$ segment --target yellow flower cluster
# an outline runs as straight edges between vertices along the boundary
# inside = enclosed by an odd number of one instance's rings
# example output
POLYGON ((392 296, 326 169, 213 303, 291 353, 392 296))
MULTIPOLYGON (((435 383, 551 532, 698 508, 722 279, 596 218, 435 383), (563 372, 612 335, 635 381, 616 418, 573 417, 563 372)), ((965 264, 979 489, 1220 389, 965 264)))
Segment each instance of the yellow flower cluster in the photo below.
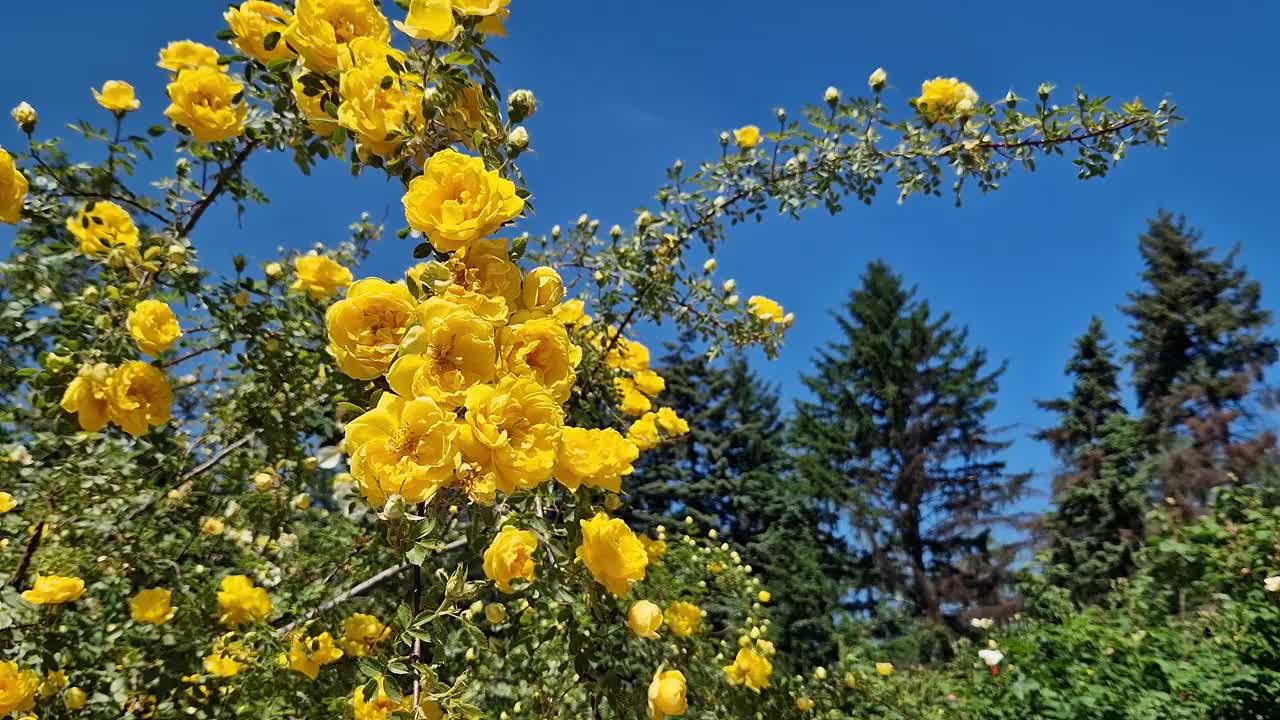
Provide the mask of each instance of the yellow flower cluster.
POLYGON ((109 201, 96 201, 67 218, 66 229, 78 241, 80 253, 90 257, 107 256, 117 250, 129 257, 136 257, 139 240, 139 230, 129 215, 121 206, 109 201))
POLYGON ((289 668, 294 671, 302 674, 313 680, 317 679, 319 670, 322 666, 334 663, 344 655, 343 651, 336 646, 329 632, 323 632, 317 637, 304 637, 300 634, 292 636, 291 643, 287 656, 289 668))
POLYGON ((248 664, 254 660, 252 652, 242 641, 234 639, 234 633, 229 633, 216 640, 209 655, 204 658, 203 665, 206 672, 212 675, 225 678, 235 676, 248 664))
POLYGON ((502 22, 507 18, 510 0, 410 0, 406 21, 396 21, 395 25, 398 30, 415 39, 442 42, 449 42, 455 39, 461 29, 457 16, 482 18, 478 28, 482 33, 505 35, 502 22))
POLYGON ((272 611, 272 603, 266 590, 255 586, 249 577, 242 575, 228 575, 222 579, 217 599, 221 612, 220 621, 233 630, 246 623, 263 621, 272 611))
POLYGON ((116 368, 103 363, 82 366, 76 378, 67 386, 60 404, 65 411, 77 413, 81 429, 90 432, 99 432, 111 421, 135 437, 145 434, 149 429, 169 422, 172 402, 172 392, 167 379, 161 371, 150 364, 139 361, 130 361, 116 368))
POLYGON ((735 686, 743 686, 757 693, 764 689, 769 687, 773 667, 771 662, 752 648, 740 648, 733 663, 723 668, 724 672, 729 683, 735 686))
POLYGON ((642 451, 650 449, 659 444, 662 439, 671 439, 688 433, 690 428, 687 422, 676 414, 671 408, 664 407, 655 412, 646 412, 629 427, 627 437, 642 451))
POLYGON ((364 61, 343 70, 339 84, 340 102, 337 113, 337 123, 355 136, 361 157, 374 155, 391 159, 406 139, 424 124, 422 111, 424 91, 419 77, 409 73, 402 73, 388 63, 387 56, 395 52, 385 42, 370 38, 359 38, 351 42, 351 56, 364 61))
POLYGON ((283 33, 282 43, 286 43, 298 52, 307 68, 317 73, 329 73, 339 69, 339 58, 348 51, 349 45, 358 38, 369 38, 385 44, 390 40, 390 27, 373 0, 298 0, 295 11, 283 33))
POLYGON ((920 113, 933 122, 949 122, 969 116, 977 109, 979 97, 972 87, 956 78, 937 77, 922 83, 921 94, 914 102, 920 113))
POLYGON ((657 640, 658 635, 657 631, 665 622, 675 637, 684 638, 692 636, 700 630, 706 612, 690 602, 680 601, 671 604, 664 613, 657 605, 647 600, 642 600, 633 604, 628 612, 627 621, 629 629, 638 637, 657 640))
POLYGON ((0 147, 0 222, 8 224, 17 224, 21 219, 24 201, 29 189, 29 184, 26 178, 16 166, 12 157, 8 152, 0 147))

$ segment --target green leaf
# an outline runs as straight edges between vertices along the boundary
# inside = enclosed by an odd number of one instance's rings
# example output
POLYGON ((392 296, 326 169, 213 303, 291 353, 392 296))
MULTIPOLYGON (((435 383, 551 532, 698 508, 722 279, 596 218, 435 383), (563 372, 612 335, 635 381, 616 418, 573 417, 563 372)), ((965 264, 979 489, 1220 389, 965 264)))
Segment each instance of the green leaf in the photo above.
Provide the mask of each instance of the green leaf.
POLYGON ((278 31, 274 31, 265 35, 263 39, 263 47, 268 51, 274 50, 281 38, 281 33, 278 31))
POLYGON ((435 251, 429 241, 424 241, 413 248, 413 257, 416 259, 422 259, 430 256, 435 251))
POLYGON ((471 65, 475 62, 475 58, 469 54, 461 51, 455 51, 447 55, 443 58, 443 62, 454 65, 465 66, 471 65))

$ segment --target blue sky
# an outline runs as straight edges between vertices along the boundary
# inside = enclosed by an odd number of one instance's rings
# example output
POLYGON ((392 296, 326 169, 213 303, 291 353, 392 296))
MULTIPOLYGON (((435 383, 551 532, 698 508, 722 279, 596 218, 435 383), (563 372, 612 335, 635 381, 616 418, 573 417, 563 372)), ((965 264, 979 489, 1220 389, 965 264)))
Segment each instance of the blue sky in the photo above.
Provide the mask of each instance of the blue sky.
MULTIPOLYGON (((1052 468, 1046 451, 1025 436, 1045 421, 1030 401, 1065 391, 1061 370, 1072 340, 1098 312, 1114 336, 1126 333, 1116 307, 1137 284, 1136 236, 1161 206, 1185 214, 1216 245, 1244 244, 1243 261, 1269 290, 1263 298, 1273 308, 1280 293, 1280 240, 1274 236, 1272 170, 1280 160, 1280 147, 1264 126, 1280 113, 1272 48, 1280 5, 1229 0, 1213 3, 1141 0, 1088 11, 1058 4, 1019 3, 1017 12, 934 2, 782 6, 760 0, 609 2, 578 0, 514 0, 509 39, 496 42, 503 86, 533 88, 542 105, 528 124, 534 149, 523 162, 539 212, 522 227, 537 234, 588 211, 605 225, 630 222, 633 209, 650 203, 666 166, 677 157, 692 163, 716 154, 718 132, 752 121, 768 128, 775 108, 817 103, 828 84, 861 93, 868 73, 880 65, 890 73, 889 102, 903 106, 922 80, 940 74, 960 76, 986 97, 999 97, 1011 88, 1028 97, 1042 80, 1122 99, 1172 97, 1188 120, 1175 129, 1169 150, 1140 149, 1104 181, 1078 182, 1067 161, 1048 162, 1034 175, 1016 174, 996 194, 969 197, 959 210, 946 198, 851 207, 835 218, 816 211, 798 223, 781 218, 735 229, 719 260, 721 277, 735 277, 744 294, 765 293, 798 315, 780 360, 756 366, 790 398, 803 391, 797 377, 835 326, 826 313, 840 304, 870 259, 885 258, 938 309, 950 311, 997 360, 1009 360, 995 421, 1012 427, 1011 466, 1044 474, 1052 468)), ((224 1, 71 3, 7 3, 0 16, 12 31, 0 47, 0 67, 8 68, 0 94, 3 109, 25 99, 40 109, 43 136, 80 116, 105 125, 109 118, 92 104, 88 88, 110 78, 134 82, 144 106, 133 129, 163 121, 165 73, 154 67, 156 50, 170 40, 189 38, 214 44, 224 1)), ((211 213, 194 240, 206 258, 223 266, 234 252, 262 262, 283 248, 338 241, 363 209, 399 224, 399 190, 372 175, 356 182, 336 163, 300 180, 286 156, 252 159, 248 170, 273 197, 271 206, 250 208, 240 230, 228 207, 211 213)), ((388 236, 362 274, 396 275, 409 260, 410 244, 388 236)), ((2 122, 0 146, 21 146, 19 132, 2 122)), ((7 246, 12 231, 0 227, 0 250, 7 246)))

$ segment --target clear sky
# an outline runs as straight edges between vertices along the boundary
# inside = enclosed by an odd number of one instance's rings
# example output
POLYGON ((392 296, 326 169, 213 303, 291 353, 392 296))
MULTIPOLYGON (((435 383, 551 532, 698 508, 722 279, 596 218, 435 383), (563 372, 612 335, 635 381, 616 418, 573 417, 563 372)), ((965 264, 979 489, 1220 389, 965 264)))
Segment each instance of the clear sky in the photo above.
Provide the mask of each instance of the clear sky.
MULTIPOLYGON (((1268 289, 1263 300, 1273 308, 1280 297, 1280 238, 1275 237, 1273 173, 1280 155, 1270 124, 1280 113, 1274 41, 1280 6, 1272 2, 1146 0, 1095 7, 1029 2, 993 6, 949 2, 780 4, 761 0, 631 1, 513 0, 510 37, 493 45, 504 61, 498 72, 504 88, 529 87, 540 97, 541 111, 529 122, 533 151, 522 159, 539 212, 521 227, 537 234, 588 211, 605 226, 632 221, 632 209, 649 205, 666 166, 677 157, 692 163, 715 154, 719 131, 750 122, 769 127, 774 109, 818 102, 828 84, 861 93, 868 73, 882 65, 890 75, 889 102, 903 106, 924 79, 942 74, 965 78, 986 98, 1002 97, 1009 88, 1030 97, 1040 81, 1123 99, 1172 97, 1188 120, 1174 130, 1169 150, 1138 149, 1106 180, 1079 183, 1067 161, 1047 162, 1034 175, 1014 174, 996 194, 969 197, 959 210, 947 199, 913 199, 905 205, 852 206, 834 219, 819 210, 798 223, 783 219, 735 229, 720 258, 720 277, 736 277, 743 293, 772 295, 798 316, 780 360, 756 366, 790 398, 804 392, 797 377, 835 326, 826 313, 840 304, 870 259, 885 258, 940 310, 949 310, 997 360, 1009 360, 996 418, 1018 443, 1007 455, 1014 468, 1050 472, 1048 453, 1025 436, 1046 421, 1030 401, 1065 391, 1061 370, 1072 340, 1098 312, 1114 336, 1127 332, 1116 307, 1137 284, 1136 237, 1159 207, 1185 213, 1215 245, 1243 244, 1243 260, 1268 289)), ((106 126, 110 118, 93 104, 88 89, 108 79, 129 80, 144 103, 133 129, 163 122, 165 73, 154 66, 157 49, 170 40, 189 38, 216 45, 222 0, 136 0, 109 4, 75 0, 69 3, 5 2, 0 17, 8 31, 0 49, 0 107, 28 100, 42 113, 42 136, 81 116, 106 126)), ((399 190, 372 175, 355 182, 340 164, 328 164, 310 178, 299 178, 286 157, 253 158, 247 168, 274 199, 270 206, 250 208, 240 230, 228 207, 211 214, 194 239, 205 258, 222 267, 235 252, 263 262, 278 248, 338 241, 363 209, 399 228, 399 190)), ((409 259, 410 245, 389 235, 360 274, 397 275, 409 259)), ((0 123, 0 146, 19 147, 23 139, 9 123, 0 123)), ((12 231, 0 227, 0 250, 7 248, 12 231)))

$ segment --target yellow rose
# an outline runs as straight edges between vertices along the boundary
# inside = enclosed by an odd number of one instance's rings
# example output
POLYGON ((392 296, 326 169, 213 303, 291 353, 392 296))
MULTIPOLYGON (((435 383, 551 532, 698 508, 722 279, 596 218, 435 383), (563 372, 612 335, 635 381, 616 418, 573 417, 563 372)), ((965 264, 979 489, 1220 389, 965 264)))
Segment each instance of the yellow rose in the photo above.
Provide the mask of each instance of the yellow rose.
POLYGON ((88 697, 86 692, 82 689, 78 687, 71 687, 66 692, 64 699, 64 704, 67 709, 74 712, 82 709, 87 702, 88 697))
POLYGON ((0 223, 15 224, 21 221, 24 201, 29 189, 29 184, 26 178, 17 168, 11 155, 0 147, 0 223))
POLYGON ((554 467, 564 417, 562 407, 532 378, 507 376, 497 385, 476 385, 467 391, 465 399, 466 412, 465 421, 460 427, 459 438, 464 460, 484 476, 491 479, 496 488, 508 494, 533 488, 550 478, 554 467))
POLYGON ((770 592, 766 590, 762 590, 758 592, 757 599, 759 603, 765 604, 771 602, 772 596, 770 592))
POLYGON ((646 451, 657 446, 660 440, 657 425, 657 414, 650 412, 643 415, 629 426, 627 437, 641 451, 646 451))
POLYGON ((657 605, 648 600, 641 600, 632 604, 628 611, 627 618, 627 624, 632 633, 641 639, 658 639, 658 629, 663 625, 663 613, 657 605))
POLYGON ((171 604, 171 591, 161 588, 154 588, 141 591, 129 600, 131 618, 136 622, 154 625, 161 625, 172 619, 176 611, 171 604))
MULTIPOLYGON (((406 699, 393 700, 385 688, 385 678, 380 676, 376 678, 376 693, 366 701, 364 684, 355 689, 352 700, 352 707, 355 720, 388 720, 400 711, 405 709, 406 699)), ((444 714, 438 704, 433 701, 423 700, 419 709, 427 720, 441 720, 444 714)))
POLYGON ((171 347, 182 334, 178 321, 173 311, 166 303, 154 300, 145 300, 138 303, 129 313, 126 320, 127 329, 141 352, 156 357, 171 347))
POLYGON ((749 297, 747 305, 750 313, 759 319, 768 322, 781 323, 784 316, 783 308, 775 301, 766 297, 757 295, 749 297))
POLYGON ((510 526, 504 526, 486 550, 483 557, 483 569, 485 574, 501 592, 510 594, 516 592, 510 583, 514 580, 521 579, 527 582, 534 582, 536 575, 536 563, 532 558, 538 547, 538 540, 531 532, 510 526))
POLYGON ((357 613, 345 619, 343 627, 343 635, 340 642, 346 654, 358 658, 366 657, 373 654, 376 646, 390 637, 390 629, 375 617, 367 614, 357 613))
POLYGON ((667 552, 667 545, 665 540, 657 539, 652 539, 645 535, 639 535, 638 538, 645 550, 647 556, 651 565, 657 564, 667 552))
POLYGON ((495 171, 486 170, 482 158, 466 156, 451 149, 445 149, 432 156, 427 162, 422 174, 412 180, 403 201, 409 225, 428 237, 436 249, 443 251, 455 251, 489 235, 522 212, 525 203, 516 193, 515 185, 495 171))
POLYGON ((88 432, 99 432, 106 426, 109 418, 107 395, 107 386, 112 370, 110 366, 104 363, 81 366, 76 378, 68 385, 61 400, 61 406, 65 411, 77 413, 81 429, 88 432))
POLYGON ((649 349, 640 342, 629 340, 625 337, 617 336, 616 331, 610 331, 603 340, 605 348, 612 342, 612 346, 606 354, 606 364, 611 368, 625 370, 634 373, 649 369, 651 355, 649 349))
POLYGON ((18 504, 14 497, 11 493, 0 491, 0 514, 4 514, 13 510, 18 504))
POLYGON ((273 33, 284 33, 292 16, 284 9, 274 3, 261 0, 247 0, 236 7, 232 7, 225 11, 223 16, 229 28, 236 36, 230 41, 241 53, 265 64, 274 60, 292 58, 293 52, 282 38, 278 38, 272 49, 266 49, 266 36, 273 33))
POLYGON ((196 141, 203 143, 223 141, 239 136, 243 131, 243 126, 247 113, 247 107, 243 101, 244 86, 219 70, 205 67, 180 71, 174 81, 168 84, 167 88, 170 104, 164 114, 174 124, 185 128, 196 141))
POLYGON ((689 433, 689 426, 687 422, 676 414, 674 410, 668 407, 663 407, 658 409, 656 416, 657 423, 668 437, 674 437, 689 433))
POLYGON ((875 669, 878 674, 882 676, 887 677, 893 674, 895 670, 893 663, 887 662, 877 662, 875 665, 875 669))
MULTIPOLYGON (((402 51, 389 44, 386 40, 373 37, 355 37, 348 43, 344 52, 340 53, 337 59, 339 70, 345 72, 361 66, 374 65, 380 66, 385 74, 396 74, 392 69, 388 57, 394 58, 402 68, 408 64, 408 56, 402 51)), ((421 80, 416 75, 406 74, 401 79, 421 85, 421 80)))
POLYGON ((339 68, 338 59, 352 40, 361 37, 369 37, 384 42, 390 40, 390 28, 386 19, 379 11, 374 0, 298 0, 295 13, 282 39, 297 50, 307 68, 318 73, 329 73, 339 68))
POLYGON ((106 395, 109 419, 135 438, 145 434, 150 426, 159 426, 169 422, 172 402, 172 392, 164 374, 152 365, 139 361, 129 361, 114 370, 107 382, 106 395))
POLYGON ((810 697, 803 696, 796 699, 795 704, 797 709, 803 712, 811 711, 814 707, 815 703, 810 697))
POLYGON ((487 621, 492 625, 499 625, 506 621, 508 617, 506 607, 498 603, 489 603, 484 608, 484 613, 487 621))
POLYGON ((83 595, 85 585, 83 580, 77 577, 72 577, 52 575, 44 576, 37 574, 31 589, 21 593, 21 597, 31 603, 39 605, 57 605, 74 601, 83 595))
POLYGON ((684 715, 687 710, 687 683, 685 677, 680 671, 674 670, 664 671, 660 669, 654 676, 648 689, 648 705, 650 720, 663 720, 668 717, 684 715))
POLYGON ((243 624, 263 621, 271 614, 272 606, 267 590, 256 587, 251 579, 243 575, 229 575, 222 578, 217 597, 218 604, 221 612, 220 621, 234 630, 243 624))
POLYGON ((215 49, 200 43, 189 40, 171 42, 159 52, 159 61, 156 65, 163 69, 176 72, 186 69, 207 67, 222 71, 217 62, 219 55, 215 49))
POLYGON ((352 284, 353 277, 351 271, 328 257, 312 253, 294 258, 294 265, 297 278, 291 287, 293 290, 304 291, 314 299, 323 299, 331 297, 352 284))
POLYGON ((404 341, 402 353, 389 370, 387 378, 393 391, 406 398, 428 397, 451 409, 461 405, 468 390, 475 385, 492 382, 495 378, 497 362, 493 326, 468 309, 437 297, 432 297, 420 305, 417 312, 419 325, 411 330, 404 341))
POLYGON ((500 0, 499 9, 496 13, 490 15, 482 16, 481 21, 477 24, 476 28, 480 33, 502 37, 506 37, 505 21, 509 18, 510 12, 508 8, 510 4, 510 0, 500 0))
POLYGON ((299 112, 307 122, 310 129, 318 135, 325 137, 331 136, 337 128, 337 119, 324 110, 325 93, 308 94, 306 86, 300 81, 301 75, 295 75, 291 81, 293 96, 299 112))
POLYGON ((208 517, 202 519, 200 530, 201 534, 208 536, 217 536, 222 534, 225 530, 225 524, 221 519, 208 517))
POLYGON ((566 325, 579 328, 587 326, 592 322, 592 318, 585 313, 585 303, 579 299, 571 299, 564 302, 552 310, 552 316, 566 325))
POLYGON ((394 22, 396 29, 415 39, 442 42, 450 42, 455 39, 460 29, 453 15, 451 0, 410 0, 406 20, 394 22))
POLYGON ((454 282, 470 290, 489 297, 503 300, 510 311, 515 309, 521 297, 522 287, 522 276, 519 267, 510 261, 507 239, 476 240, 455 255, 449 266, 453 274, 454 282))
POLYGON ((203 663, 205 671, 215 676, 224 678, 236 676, 252 658, 249 650, 241 641, 233 640, 234 635, 230 633, 216 640, 209 656, 205 657, 203 663))
POLYGON ((323 632, 317 637, 303 637, 299 634, 293 636, 288 654, 289 668, 294 671, 302 674, 313 680, 317 679, 320 667, 335 662, 343 656, 343 651, 336 647, 329 632, 323 632))
POLYGON ((50 671, 40 685, 39 690, 40 697, 51 697, 56 694, 62 689, 68 686, 69 682, 65 671, 60 669, 54 671, 50 671))
POLYGON ((650 397, 654 397, 662 392, 665 388, 665 379, 657 373, 651 370, 643 370, 634 373, 632 378, 636 388, 641 392, 650 397))
POLYGON ((590 520, 581 520, 580 524, 583 534, 582 544, 577 548, 576 555, 587 567, 595 579, 615 595, 624 596, 630 592, 632 584, 644 579, 648 558, 643 546, 623 520, 610 518, 603 513, 598 513, 590 520))
POLYGON ((423 125, 422 107, 423 91, 418 84, 398 78, 388 68, 384 59, 383 63, 362 65, 342 73, 339 88, 342 100, 338 109, 338 123, 353 134, 363 155, 371 154, 388 159, 392 158, 406 139, 413 136, 423 125), (384 88, 384 79, 393 78, 384 88))
POLYGON ((351 458, 351 471, 362 495, 379 507, 393 495, 401 495, 407 503, 419 503, 428 500, 451 480, 455 467, 455 449, 458 432, 454 414, 443 409, 431 398, 407 399, 391 393, 384 393, 375 408, 354 419, 345 429, 345 447, 351 458))
POLYGON ((387 282, 377 278, 365 278, 348 287, 346 298, 331 305, 325 314, 329 349, 341 371, 351 377, 360 380, 370 380, 387 371, 417 311, 416 301, 403 284, 387 282))
POLYGON ((736 655, 734 663, 723 668, 729 683, 735 686, 744 686, 758 694, 761 690, 769 687, 773 668, 770 662, 750 648, 741 648, 736 655))
POLYGON ((522 301, 525 309, 533 311, 551 312, 563 299, 565 292, 562 279, 558 273, 552 268, 543 266, 532 269, 525 275, 522 292, 522 301))
POLYGON ((10 713, 28 711, 34 707, 35 696, 40 683, 40 676, 32 670, 21 670, 16 663, 11 661, 0 662, 0 717, 10 713))
POLYGON ((39 119, 39 115, 35 108, 25 101, 22 101, 10 111, 10 115, 21 130, 28 134, 34 131, 39 119))
POLYGON ((563 429, 555 473, 557 480, 568 489, 575 491, 583 484, 608 490, 615 493, 620 492, 621 477, 633 473, 632 463, 638 458, 639 451, 634 444, 613 429, 588 429, 568 427, 563 429))
POLYGON ((139 241, 138 229, 126 211, 118 205, 109 201, 96 201, 68 218, 66 228, 79 243, 79 251, 88 256, 105 255, 115 248, 135 249, 139 241))
POLYGON ((666 612, 667 623, 674 636, 683 638, 691 636, 700 630, 705 613, 701 608, 688 602, 678 601, 669 606, 666 612))
POLYGON ((956 78, 946 78, 938 77, 922 83, 921 94, 915 101, 917 109, 931 122, 943 121, 949 122, 972 114, 977 107, 979 97, 972 87, 956 78))
POLYGON ((733 131, 735 143, 742 149, 747 150, 757 147, 761 143, 762 137, 759 127, 752 125, 746 125, 733 131))
POLYGON ((614 379, 615 388, 619 398, 619 408, 624 414, 637 417, 643 415, 651 410, 652 405, 648 397, 639 391, 634 381, 630 378, 619 377, 614 379))
POLYGON ((552 318, 539 318, 503 328, 498 333, 498 349, 503 370, 512 375, 531 377, 544 387, 559 404, 568 400, 576 378, 575 369, 581 360, 582 350, 571 342, 563 324, 552 318))
POLYGON ((105 82, 101 90, 92 89, 93 96, 100 106, 114 113, 121 114, 138 109, 140 104, 135 95, 134 88, 127 82, 115 80, 110 80, 105 82))

